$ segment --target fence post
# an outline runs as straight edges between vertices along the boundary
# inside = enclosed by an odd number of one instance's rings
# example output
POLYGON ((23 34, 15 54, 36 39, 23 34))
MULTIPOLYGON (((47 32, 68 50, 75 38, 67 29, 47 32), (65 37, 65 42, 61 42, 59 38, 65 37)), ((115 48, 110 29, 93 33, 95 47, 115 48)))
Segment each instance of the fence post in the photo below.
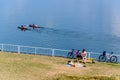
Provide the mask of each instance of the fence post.
POLYGON ((37 52, 37 48, 35 46, 35 56, 37 52))
POLYGON ((20 54, 20 45, 18 45, 18 54, 20 54))
POLYGON ((54 56, 54 51, 56 50, 52 49, 52 56, 54 56))
POLYGON ((4 49, 4 46, 3 48, 4 44, 2 44, 2 50, 1 48, 2 53, 4 49))
POLYGON ((90 58, 91 52, 88 53, 88 58, 90 58))

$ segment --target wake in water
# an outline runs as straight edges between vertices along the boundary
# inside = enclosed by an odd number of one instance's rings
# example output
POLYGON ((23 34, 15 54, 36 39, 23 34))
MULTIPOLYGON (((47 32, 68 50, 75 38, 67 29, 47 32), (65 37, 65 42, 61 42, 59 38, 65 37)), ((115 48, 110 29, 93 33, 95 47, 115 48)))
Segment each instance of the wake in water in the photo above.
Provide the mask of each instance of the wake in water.
POLYGON ((74 39, 72 38, 80 39, 84 38, 91 39, 96 39, 94 35, 88 34, 86 31, 86 33, 82 31, 75 31, 63 29, 58 29, 45 27, 44 28, 40 28, 35 30, 31 30, 39 34, 53 35, 60 37, 67 38, 69 38, 74 39))
POLYGON ((57 29, 45 27, 42 28, 31 30, 38 33, 50 34, 48 35, 52 34, 51 35, 55 34, 53 35, 58 35, 61 36, 59 35, 64 36, 75 37, 76 35, 79 36, 80 34, 74 31, 70 31, 61 29, 57 29))

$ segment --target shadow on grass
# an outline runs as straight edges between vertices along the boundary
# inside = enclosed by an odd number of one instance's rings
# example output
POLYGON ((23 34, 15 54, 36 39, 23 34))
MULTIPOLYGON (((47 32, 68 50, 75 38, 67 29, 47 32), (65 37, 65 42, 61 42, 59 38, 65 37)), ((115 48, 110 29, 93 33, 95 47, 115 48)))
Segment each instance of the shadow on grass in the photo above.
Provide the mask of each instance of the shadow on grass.
POLYGON ((116 80, 115 77, 101 76, 76 76, 62 75, 57 75, 59 76, 55 76, 57 77, 51 80, 116 80))

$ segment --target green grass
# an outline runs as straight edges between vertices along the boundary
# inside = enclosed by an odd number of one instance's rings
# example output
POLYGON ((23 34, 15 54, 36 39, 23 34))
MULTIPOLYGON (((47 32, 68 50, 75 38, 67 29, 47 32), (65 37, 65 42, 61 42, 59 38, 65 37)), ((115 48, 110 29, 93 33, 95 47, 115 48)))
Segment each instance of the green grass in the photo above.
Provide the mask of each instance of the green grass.
POLYGON ((73 59, 69 59, 60 57, 42 56, 38 55, 22 54, 12 53, 4 52, 0 52, 0 80, 120 80, 120 64, 108 63, 102 63, 96 62, 95 64, 89 63, 86 64, 87 67, 81 67, 83 68, 77 67, 67 67, 66 64, 68 60, 72 60, 73 59))

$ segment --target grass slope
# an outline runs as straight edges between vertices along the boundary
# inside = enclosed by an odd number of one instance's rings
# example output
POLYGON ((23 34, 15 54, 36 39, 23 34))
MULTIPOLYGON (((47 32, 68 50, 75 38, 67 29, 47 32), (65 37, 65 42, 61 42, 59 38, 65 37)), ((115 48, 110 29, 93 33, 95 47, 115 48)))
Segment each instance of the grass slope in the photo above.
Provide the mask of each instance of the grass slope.
POLYGON ((81 67, 83 68, 77 67, 69 67, 65 66, 67 61, 70 60, 66 58, 56 57, 44 56, 24 54, 9 53, 5 52, 0 52, 0 80, 120 80, 120 64, 106 63, 102 63, 96 62, 95 64, 89 63, 85 64, 88 66, 86 67, 81 67))

